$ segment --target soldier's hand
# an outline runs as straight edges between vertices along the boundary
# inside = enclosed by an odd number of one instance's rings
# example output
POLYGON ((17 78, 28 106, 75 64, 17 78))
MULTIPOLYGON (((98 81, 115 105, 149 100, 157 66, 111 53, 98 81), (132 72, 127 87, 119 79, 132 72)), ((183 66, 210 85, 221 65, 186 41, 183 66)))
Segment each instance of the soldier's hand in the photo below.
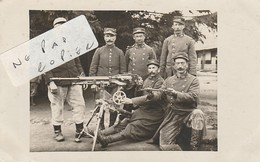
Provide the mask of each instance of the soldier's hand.
POLYGON ((124 98, 122 102, 124 104, 133 104, 132 100, 129 98, 124 98))
POLYGON ((51 93, 56 94, 58 91, 58 89, 54 81, 51 81, 49 85, 51 93))
POLYGON ((152 91, 148 91, 147 99, 150 100, 155 97, 154 96, 154 95, 152 91))
POLYGON ((93 92, 97 92, 98 90, 98 86, 94 84, 92 86, 91 84, 91 89, 93 92))
POLYGON ((175 96, 177 92, 175 92, 177 91, 172 88, 167 88, 167 90, 166 94, 171 96, 175 96))

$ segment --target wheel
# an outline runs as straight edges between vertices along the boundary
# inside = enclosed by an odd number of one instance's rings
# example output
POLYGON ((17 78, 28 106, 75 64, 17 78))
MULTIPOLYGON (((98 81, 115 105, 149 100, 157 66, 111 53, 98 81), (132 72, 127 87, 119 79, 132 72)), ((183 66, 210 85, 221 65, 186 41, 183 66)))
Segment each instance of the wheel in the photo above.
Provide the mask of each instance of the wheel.
POLYGON ((125 97, 126 99, 126 95, 125 92, 121 91, 118 91, 114 93, 113 98, 113 102, 117 105, 122 105, 122 102, 125 97))

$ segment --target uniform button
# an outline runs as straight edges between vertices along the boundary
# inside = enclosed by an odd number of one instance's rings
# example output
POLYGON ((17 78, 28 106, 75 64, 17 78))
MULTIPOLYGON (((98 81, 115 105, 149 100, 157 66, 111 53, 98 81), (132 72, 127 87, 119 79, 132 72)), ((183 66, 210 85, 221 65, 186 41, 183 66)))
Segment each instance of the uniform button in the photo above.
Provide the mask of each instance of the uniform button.
POLYGON ((109 73, 111 73, 110 70, 109 73))
POLYGON ((184 87, 185 87, 185 85, 181 86, 184 87))
POLYGON ((135 71, 135 69, 132 70, 135 71))
POLYGON ((188 81, 186 79, 183 81, 188 81))
POLYGON ((112 51, 112 49, 109 50, 112 51))
POLYGON ((110 70, 112 69, 110 68, 109 68, 110 70))
POLYGON ((173 100, 173 97, 171 97, 171 100, 173 100))
POLYGON ((132 54, 135 55, 135 53, 132 54))
POLYGON ((132 64, 135 66, 135 63, 132 64))
POLYGON ((113 53, 110 52, 109 54, 111 55, 113 53))
POLYGON ((144 60, 144 58, 141 59, 144 60))
POLYGON ((145 53, 142 54, 145 55, 145 53))
POLYGON ((113 57, 111 55, 108 57, 113 57))

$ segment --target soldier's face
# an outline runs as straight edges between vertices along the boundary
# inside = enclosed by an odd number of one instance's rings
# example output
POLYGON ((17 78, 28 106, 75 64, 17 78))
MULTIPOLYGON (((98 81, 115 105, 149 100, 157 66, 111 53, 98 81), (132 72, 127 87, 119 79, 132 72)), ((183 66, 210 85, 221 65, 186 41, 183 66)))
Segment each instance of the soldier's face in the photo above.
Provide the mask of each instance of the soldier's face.
POLYGON ((185 25, 182 24, 177 22, 173 22, 173 26, 172 27, 174 31, 175 34, 182 34, 183 30, 185 26, 185 25))
POLYGON ((175 59, 174 64, 174 69, 175 69, 177 73, 182 74, 183 74, 187 71, 188 67, 188 62, 184 59, 180 58, 176 58, 178 59, 175 59))
POLYGON ((148 66, 148 72, 149 76, 156 76, 159 72, 159 67, 155 65, 152 64, 148 66))
POLYGON ((105 34, 104 37, 104 39, 107 45, 114 45, 114 44, 116 40, 116 36, 111 34, 105 34))
POLYGON ((134 38, 135 43, 139 44, 143 44, 145 39, 145 35, 142 33, 137 33, 133 35, 133 40, 134 38))

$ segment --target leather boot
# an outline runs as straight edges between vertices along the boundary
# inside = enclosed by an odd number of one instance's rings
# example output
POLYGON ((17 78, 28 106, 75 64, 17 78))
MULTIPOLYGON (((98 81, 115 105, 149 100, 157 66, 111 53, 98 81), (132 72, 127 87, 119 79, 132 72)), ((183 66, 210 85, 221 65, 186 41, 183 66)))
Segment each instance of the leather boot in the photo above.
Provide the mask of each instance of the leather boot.
POLYGON ((125 140, 125 138, 121 132, 111 135, 107 136, 100 135, 102 134, 99 132, 98 133, 97 138, 100 143, 104 149, 105 146, 106 148, 108 144, 111 143, 123 140, 124 138, 125 140))
POLYGON ((110 111, 110 116, 109 127, 113 126, 116 120, 117 116, 117 112, 115 110, 114 112, 110 111))
POLYGON ((190 149, 192 151, 198 151, 200 143, 201 143, 202 135, 202 131, 198 130, 192 129, 191 134, 190 149))
POLYGON ((114 126, 110 127, 109 127, 102 130, 100 132, 103 136, 107 136, 112 134, 119 133, 115 130, 114 126))

